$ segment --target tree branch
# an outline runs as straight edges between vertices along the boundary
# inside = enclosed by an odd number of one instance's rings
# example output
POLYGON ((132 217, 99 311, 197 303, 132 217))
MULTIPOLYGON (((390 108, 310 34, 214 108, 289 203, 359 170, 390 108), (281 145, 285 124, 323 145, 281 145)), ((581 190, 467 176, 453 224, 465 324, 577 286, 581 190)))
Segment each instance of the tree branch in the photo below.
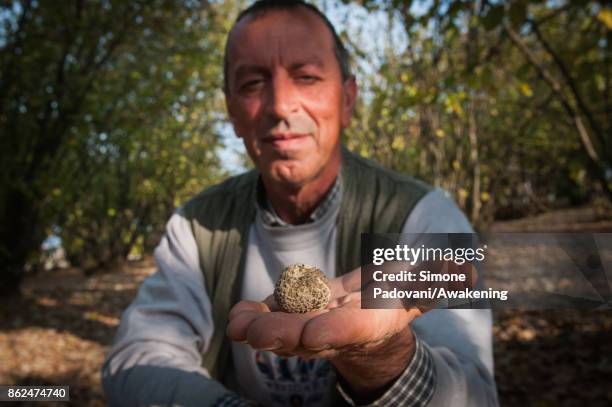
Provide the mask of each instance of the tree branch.
MULTIPOLYGON (((603 131, 595 119, 592 113, 587 106, 578 89, 575 81, 565 63, 546 40, 541 32, 537 23, 532 20, 528 20, 534 33, 545 49, 552 58, 559 69, 575 100, 578 108, 580 111, 586 118, 591 128, 595 134, 597 142, 599 143, 602 148, 605 144, 603 137, 603 131)), ((610 160, 610 158, 606 156, 606 160, 610 160)))
POLYGON ((593 176, 600 181, 602 187, 607 195, 612 197, 612 191, 609 186, 605 174, 606 169, 593 145, 588 132, 580 116, 572 106, 569 99, 564 93, 560 83, 552 75, 537 59, 518 34, 514 31, 509 22, 505 21, 502 26, 511 40, 527 60, 550 87, 563 107, 571 118, 578 133, 584 149, 590 159, 590 163, 589 167, 593 176))

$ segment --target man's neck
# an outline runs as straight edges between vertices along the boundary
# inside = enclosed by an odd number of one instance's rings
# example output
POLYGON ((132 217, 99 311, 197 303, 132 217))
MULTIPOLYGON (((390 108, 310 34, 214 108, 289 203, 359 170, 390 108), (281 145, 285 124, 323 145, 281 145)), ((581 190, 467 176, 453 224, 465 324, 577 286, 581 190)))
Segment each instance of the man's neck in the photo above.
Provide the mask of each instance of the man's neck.
POLYGON ((335 167, 323 172, 315 179, 301 186, 297 187, 276 183, 262 178, 266 193, 268 199, 278 216, 284 221, 289 224, 295 225, 303 223, 307 221, 312 213, 319 205, 332 188, 340 171, 339 162, 335 167))

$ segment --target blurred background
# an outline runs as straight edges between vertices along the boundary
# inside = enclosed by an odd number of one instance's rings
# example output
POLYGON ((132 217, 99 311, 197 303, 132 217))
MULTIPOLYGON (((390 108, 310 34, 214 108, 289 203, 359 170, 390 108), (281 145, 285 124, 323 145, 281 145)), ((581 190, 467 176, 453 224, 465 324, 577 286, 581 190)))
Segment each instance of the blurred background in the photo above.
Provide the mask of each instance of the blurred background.
MULTIPOLYGON (((225 37, 238 13, 249 1, 196 0, 154 1, 68 0, 64 1, 4 0, 0 2, 0 384, 69 384, 75 404, 104 405, 98 372, 124 309, 131 301, 141 280, 155 271, 151 255, 163 232, 165 223, 176 207, 202 189, 250 166, 243 148, 227 121, 222 92, 222 62, 225 37)), ((360 87, 360 97, 353 123, 343 136, 349 148, 390 168, 418 177, 448 190, 479 231, 612 232, 612 9, 607 2, 579 1, 320 1, 314 1, 330 18, 353 56, 353 69, 360 87)), ((609 311, 587 312, 570 311, 530 312, 496 311, 494 328, 497 383, 502 405, 609 405, 612 401, 612 316, 609 311)))

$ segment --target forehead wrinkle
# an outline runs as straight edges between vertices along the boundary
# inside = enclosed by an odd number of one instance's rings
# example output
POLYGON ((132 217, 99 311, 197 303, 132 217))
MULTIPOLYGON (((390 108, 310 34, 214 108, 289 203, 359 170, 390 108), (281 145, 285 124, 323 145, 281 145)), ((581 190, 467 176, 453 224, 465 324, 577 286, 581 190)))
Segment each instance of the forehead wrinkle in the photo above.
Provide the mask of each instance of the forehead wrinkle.
POLYGON ((299 10, 279 10, 269 11, 263 15, 247 17, 234 26, 230 33, 228 52, 230 65, 235 65, 234 72, 242 64, 240 59, 246 59, 253 61, 252 65, 277 64, 290 68, 297 64, 307 65, 312 64, 320 67, 324 66, 323 59, 319 56, 323 47, 335 57, 333 39, 328 27, 322 21, 308 10, 304 11, 299 10), (312 41, 312 27, 293 23, 303 21, 308 18, 311 24, 314 23, 316 30, 323 30, 327 35, 317 37, 318 41, 312 41), (267 49, 275 48, 275 52, 265 52, 263 56, 268 57, 268 61, 263 61, 260 53, 251 51, 256 49, 261 43, 268 44, 267 49), (245 45, 242 49, 241 58, 236 62, 236 48, 238 39, 245 45), (279 14, 285 14, 288 18, 279 23, 279 14), (304 58, 305 48, 310 48, 311 52, 307 49, 308 57, 304 58), (289 61, 280 60, 281 58, 289 59, 289 61), (272 26, 267 29, 264 24, 272 26), (279 36, 278 30, 282 30, 279 36), (297 54, 297 58, 293 57, 297 54))

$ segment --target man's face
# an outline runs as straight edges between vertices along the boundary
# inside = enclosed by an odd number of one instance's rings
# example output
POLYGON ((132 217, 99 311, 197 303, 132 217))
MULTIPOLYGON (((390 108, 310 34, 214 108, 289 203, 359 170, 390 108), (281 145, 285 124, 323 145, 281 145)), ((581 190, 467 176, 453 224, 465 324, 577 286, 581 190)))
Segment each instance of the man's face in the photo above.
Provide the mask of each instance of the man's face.
POLYGON ((333 38, 329 30, 320 18, 306 9, 299 8, 291 11, 281 10, 270 11, 255 19, 248 17, 239 22, 232 32, 228 49, 228 88, 226 92, 226 103, 236 134, 244 140, 246 150, 265 179, 292 187, 300 187, 326 174, 334 173, 340 166, 340 132, 349 122, 356 95, 356 87, 353 77, 343 83, 339 64, 334 52, 333 38))

